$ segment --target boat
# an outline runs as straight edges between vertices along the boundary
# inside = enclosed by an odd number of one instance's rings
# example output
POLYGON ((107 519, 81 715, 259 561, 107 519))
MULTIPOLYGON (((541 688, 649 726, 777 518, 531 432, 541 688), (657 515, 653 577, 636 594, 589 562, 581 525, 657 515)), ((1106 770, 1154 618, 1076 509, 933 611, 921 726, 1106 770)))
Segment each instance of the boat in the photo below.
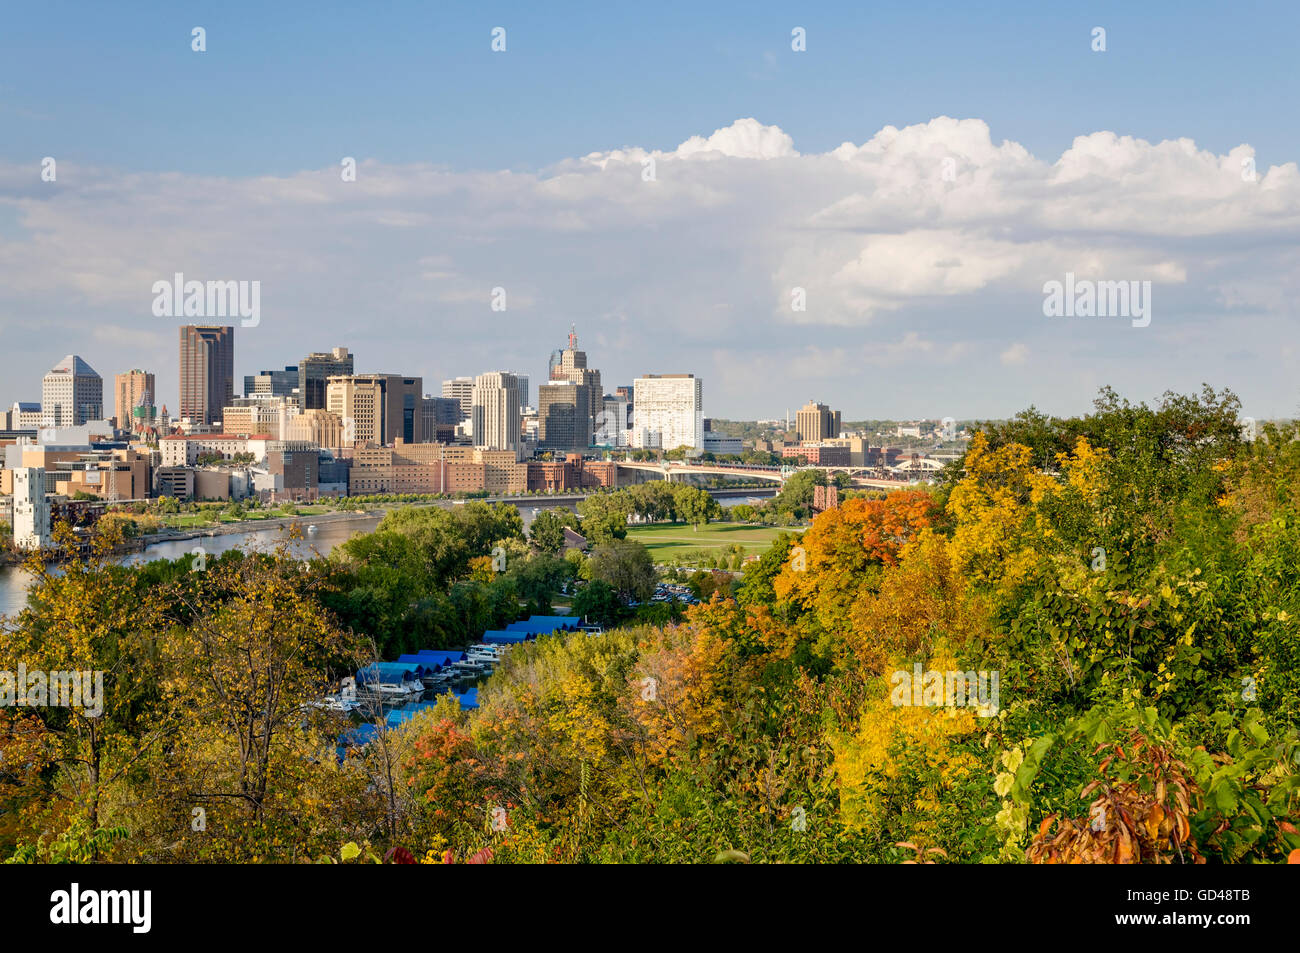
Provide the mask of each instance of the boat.
POLYGON ((361 706, 356 700, 343 697, 339 695, 328 695, 323 698, 307 703, 311 707, 333 712, 346 713, 357 709, 361 706))

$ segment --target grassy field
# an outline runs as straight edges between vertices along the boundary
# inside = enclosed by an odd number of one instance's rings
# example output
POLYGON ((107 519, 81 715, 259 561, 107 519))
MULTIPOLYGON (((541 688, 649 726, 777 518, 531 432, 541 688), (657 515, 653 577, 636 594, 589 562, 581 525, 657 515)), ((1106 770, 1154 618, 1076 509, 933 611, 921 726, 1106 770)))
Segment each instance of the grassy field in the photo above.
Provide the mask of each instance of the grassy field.
POLYGON ((182 530, 239 522, 271 520, 288 520, 325 513, 332 511, 330 507, 318 504, 295 504, 296 516, 287 515, 280 508, 250 509, 246 510, 242 518, 227 514, 214 509, 196 513, 169 514, 161 517, 163 525, 182 530))
POLYGON ((656 524, 644 526, 629 526, 627 538, 644 543, 658 563, 668 560, 675 556, 695 551, 717 549, 736 544, 744 547, 747 554, 760 554, 768 549, 772 541, 782 532, 798 532, 798 529, 783 529, 732 522, 715 522, 695 530, 688 524, 656 524))

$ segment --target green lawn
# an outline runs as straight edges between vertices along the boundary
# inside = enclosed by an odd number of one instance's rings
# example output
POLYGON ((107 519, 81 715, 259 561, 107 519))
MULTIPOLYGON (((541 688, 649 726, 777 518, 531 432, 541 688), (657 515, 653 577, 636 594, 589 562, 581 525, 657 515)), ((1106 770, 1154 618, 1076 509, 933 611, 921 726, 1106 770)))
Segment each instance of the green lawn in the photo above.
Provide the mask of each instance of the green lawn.
POLYGON ((735 543, 743 546, 747 554, 760 554, 768 549, 775 538, 782 532, 799 532, 799 529, 784 529, 733 522, 714 522, 695 531, 689 524, 655 524, 643 526, 629 526, 627 536, 646 545, 658 563, 687 552, 722 548, 735 543))
POLYGON ((278 508, 248 509, 242 518, 233 516, 214 509, 198 513, 169 514, 161 517, 163 524, 181 530, 202 528, 244 521, 291 520, 332 511, 329 507, 317 504, 296 505, 297 515, 287 515, 278 508))

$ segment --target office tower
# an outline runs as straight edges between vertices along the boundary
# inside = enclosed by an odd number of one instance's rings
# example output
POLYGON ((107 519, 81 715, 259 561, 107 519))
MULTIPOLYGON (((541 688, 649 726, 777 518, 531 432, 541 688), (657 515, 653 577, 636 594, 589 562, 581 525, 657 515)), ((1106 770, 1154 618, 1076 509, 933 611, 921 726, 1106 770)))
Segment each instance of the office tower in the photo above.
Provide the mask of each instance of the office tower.
POLYGON ((461 405, 458 399, 442 397, 431 397, 426 395, 425 400, 430 409, 434 424, 441 426, 454 426, 461 422, 461 405))
POLYGON ((626 417, 624 425, 625 429, 629 429, 633 426, 634 410, 634 400, 633 387, 630 385, 620 385, 615 390, 615 396, 625 402, 626 406, 626 417))
POLYGON ((597 420, 597 424, 593 432, 593 444, 598 446, 623 447, 627 445, 628 416, 628 401, 622 397, 606 394, 603 398, 603 409, 597 420))
POLYGON ((297 366, 287 366, 282 370, 264 370, 255 375, 245 375, 243 393, 246 397, 259 396, 296 398, 295 392, 299 389, 301 364, 297 366))
POLYGON ((455 423, 470 419, 472 412, 474 379, 470 377, 458 377, 456 378, 442 381, 442 397, 458 401, 460 408, 460 419, 455 423))
POLYGON ((189 419, 194 423, 208 426, 218 421, 223 407, 231 403, 234 396, 234 326, 185 325, 180 327, 180 417, 189 419))
POLYGON ((45 488, 45 472, 43 468, 22 466, 13 468, 13 542, 18 549, 34 550, 51 547, 51 514, 45 488))
POLYGON ((521 412, 530 405, 529 401, 530 395, 530 379, 528 375, 519 375, 515 375, 518 383, 519 403, 521 412))
POLYGON ((41 406, 39 402, 31 402, 17 401, 12 406, 9 413, 9 427, 16 430, 38 430, 42 425, 42 417, 41 406))
POLYGON ((115 403, 116 425, 119 430, 133 433, 155 425, 157 415, 154 403, 156 389, 154 373, 134 369, 126 373, 115 375, 115 403))
POLYGON ((328 352, 313 352, 298 363, 298 379, 297 384, 299 405, 303 410, 324 409, 326 405, 326 390, 328 378, 332 376, 351 376, 354 372, 354 357, 346 347, 336 347, 328 352))
POLYGON ((424 441, 423 392, 422 379, 380 374, 368 375, 333 376, 328 379, 326 390, 326 409, 344 420, 344 446, 388 445, 398 440, 413 443, 424 441))
POLYGON ((344 446, 344 425, 340 416, 323 409, 313 409, 288 418, 281 438, 288 441, 302 441, 321 448, 340 449, 344 446))
POLYGON ((520 407, 517 378, 512 373, 492 372, 480 375, 475 379, 472 404, 473 437, 475 446, 483 449, 519 451, 521 444, 520 407))
POLYGON ((703 450, 702 382, 692 374, 668 374, 664 375, 647 375, 637 378, 634 383, 635 410, 634 414, 633 447, 655 447, 665 450, 672 450, 684 447, 695 450, 703 450))
POLYGON ((831 438, 838 438, 841 426, 841 415, 839 411, 833 411, 825 404, 810 401, 796 414, 796 428, 801 441, 811 443, 818 442, 831 438))
POLYGON ((590 446, 591 438, 590 394, 586 385, 554 381, 540 385, 538 389, 539 449, 563 452, 583 452, 590 446))
POLYGON ((103 382, 101 377, 77 355, 69 354, 46 374, 42 381, 42 422, 44 426, 62 427, 79 426, 89 421, 102 419, 103 406, 103 382))
POLYGON ((283 436, 289 421, 298 416, 301 412, 295 395, 287 396, 273 396, 269 394, 255 394, 250 397, 235 398, 231 404, 222 409, 222 431, 231 435, 269 434, 277 439, 288 439, 283 436))
POLYGON ((571 325, 567 347, 553 351, 548 364, 548 378, 551 383, 566 382, 585 387, 588 397, 586 413, 589 419, 587 426, 590 433, 594 431, 598 417, 603 411, 603 390, 599 370, 589 368, 586 352, 578 349, 576 329, 571 325))

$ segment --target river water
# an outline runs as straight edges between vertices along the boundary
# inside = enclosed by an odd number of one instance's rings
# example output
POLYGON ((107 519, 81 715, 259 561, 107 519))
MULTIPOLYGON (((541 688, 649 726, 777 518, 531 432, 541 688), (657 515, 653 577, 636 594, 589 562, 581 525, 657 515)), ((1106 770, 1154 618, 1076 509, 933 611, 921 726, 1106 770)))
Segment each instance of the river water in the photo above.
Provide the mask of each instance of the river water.
MULTIPOLYGON (((214 556, 231 549, 247 548, 268 550, 287 540, 291 552, 299 558, 310 558, 314 555, 324 556, 354 535, 374 531, 382 515, 359 515, 354 518, 325 520, 318 523, 316 533, 303 533, 300 539, 291 541, 289 528, 281 529, 278 520, 275 526, 200 538, 163 541, 149 545, 142 551, 123 555, 116 560, 127 566, 159 559, 171 560, 190 554, 200 544, 207 555, 214 556)), ((0 616, 15 615, 26 605, 26 591, 32 576, 20 567, 0 567, 0 616)), ((517 503, 526 530, 532 524, 534 510, 562 508, 577 511, 574 503, 545 503, 538 500, 517 503)), ((719 503, 726 508, 744 502, 755 502, 753 497, 719 497, 719 503)), ((299 517, 303 528, 312 524, 312 516, 299 517)), ((447 503, 433 505, 450 506, 455 504, 447 503)))

